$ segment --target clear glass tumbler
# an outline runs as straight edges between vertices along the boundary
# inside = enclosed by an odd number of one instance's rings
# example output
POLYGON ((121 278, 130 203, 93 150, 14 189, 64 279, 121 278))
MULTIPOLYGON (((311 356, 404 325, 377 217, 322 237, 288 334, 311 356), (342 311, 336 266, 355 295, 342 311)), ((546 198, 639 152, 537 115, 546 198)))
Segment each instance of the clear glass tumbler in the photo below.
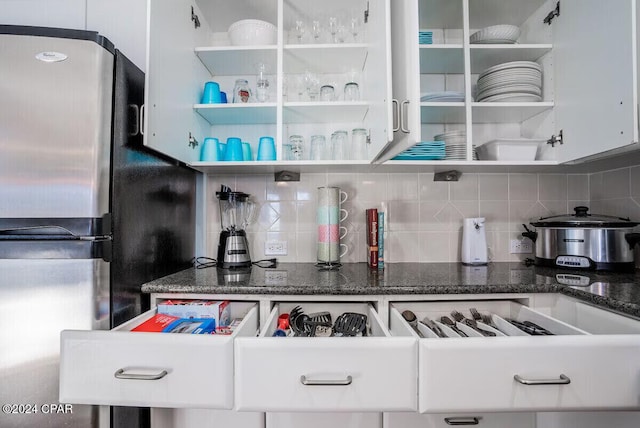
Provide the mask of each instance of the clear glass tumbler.
POLYGON ((362 128, 357 128, 352 130, 352 135, 351 146, 350 151, 352 155, 352 159, 357 160, 361 160, 368 159, 368 152, 367 148, 369 140, 367 130, 362 128))
POLYGON ((285 150, 284 157, 285 160, 293 160, 297 161, 299 160, 303 160, 304 152, 303 145, 304 147, 304 137, 300 135, 290 135, 288 142, 285 146, 285 150))
POLYGON ((359 101, 360 99, 359 86, 356 82, 349 82, 345 84, 344 91, 344 101, 359 101))
POLYGON ((327 155, 327 144, 326 139, 324 135, 312 135, 310 143, 310 160, 326 160, 330 158, 327 155))
POLYGON ((331 142, 329 148, 331 159, 340 160, 346 160, 350 158, 350 150, 349 146, 350 144, 348 136, 348 132, 344 130, 339 130, 334 132, 331 136, 331 142))

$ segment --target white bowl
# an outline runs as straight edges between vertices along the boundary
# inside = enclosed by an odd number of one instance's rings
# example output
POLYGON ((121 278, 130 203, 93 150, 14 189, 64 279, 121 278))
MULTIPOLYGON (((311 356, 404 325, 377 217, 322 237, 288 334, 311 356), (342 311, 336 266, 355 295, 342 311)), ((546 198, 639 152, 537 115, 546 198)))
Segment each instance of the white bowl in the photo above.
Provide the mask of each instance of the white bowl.
POLYGON ((520 35, 520 31, 519 27, 512 25, 497 25, 493 26, 487 27, 474 33, 470 38, 470 43, 474 44, 493 43, 515 43, 520 35))
POLYGON ((540 144, 546 142, 546 140, 528 139, 523 139, 516 138, 512 139, 498 139, 490 141, 478 147, 477 150, 479 155, 482 160, 515 161, 532 161, 536 159, 537 150, 540 144))
POLYGON ((228 28, 228 34, 231 45, 239 46, 256 45, 272 45, 277 43, 277 27, 268 22, 254 19, 246 19, 235 22, 228 28))

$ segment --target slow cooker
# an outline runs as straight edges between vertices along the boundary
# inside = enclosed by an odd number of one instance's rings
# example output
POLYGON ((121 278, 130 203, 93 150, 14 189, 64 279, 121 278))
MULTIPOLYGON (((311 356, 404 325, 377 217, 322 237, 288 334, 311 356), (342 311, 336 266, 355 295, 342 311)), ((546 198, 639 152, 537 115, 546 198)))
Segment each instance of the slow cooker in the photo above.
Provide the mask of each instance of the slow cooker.
POLYGON ((605 270, 621 271, 634 269, 634 247, 640 240, 640 233, 634 233, 632 229, 640 223, 634 222, 627 218, 590 214, 588 207, 580 206, 574 208, 575 214, 545 217, 529 223, 537 229, 533 232, 524 225, 526 231, 521 234, 531 239, 535 244, 535 259, 536 265, 547 266, 559 266, 578 269, 605 270))

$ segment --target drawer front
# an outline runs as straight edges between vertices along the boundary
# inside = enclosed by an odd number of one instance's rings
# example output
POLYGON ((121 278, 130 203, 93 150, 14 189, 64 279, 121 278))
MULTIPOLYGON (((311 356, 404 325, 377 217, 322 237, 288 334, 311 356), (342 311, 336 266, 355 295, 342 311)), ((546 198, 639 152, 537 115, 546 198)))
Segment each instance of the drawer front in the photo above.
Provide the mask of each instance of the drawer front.
POLYGON ((640 409, 640 341, 637 336, 625 335, 600 336, 577 335, 569 336, 432 339, 420 340, 419 359, 419 412, 482 411, 613 409, 640 409), (526 384, 522 383, 515 379, 516 374, 526 384))
POLYGON ((233 339, 238 335, 257 331, 257 308, 253 307, 233 335, 224 336, 112 331, 65 331, 61 332, 60 401, 64 403, 152 407, 189 408, 211 408, 230 409, 233 405, 233 339))
MULTIPOLYGON (((270 337, 277 319, 279 308, 274 309, 259 338, 238 338, 235 343, 236 388, 235 405, 238 410, 273 411, 350 411, 417 410, 417 341, 413 338, 392 338, 373 309, 364 304, 360 306, 335 305, 330 309, 337 312, 344 311, 368 312, 368 318, 371 328, 372 337, 270 337)), ((316 311, 325 307, 306 304, 307 310, 316 311)), ((282 307, 284 313, 290 309, 282 307)))
POLYGON ((383 418, 384 422, 384 428, 449 428, 452 426, 458 426, 463 427, 474 426, 480 428, 536 428, 536 414, 527 412, 511 413, 474 413, 435 414, 399 413, 385 413, 383 418))
POLYGON ((382 414, 373 412, 361 413, 315 413, 311 412, 297 413, 266 413, 266 428, 325 428, 329 427, 334 428, 382 428, 382 414))

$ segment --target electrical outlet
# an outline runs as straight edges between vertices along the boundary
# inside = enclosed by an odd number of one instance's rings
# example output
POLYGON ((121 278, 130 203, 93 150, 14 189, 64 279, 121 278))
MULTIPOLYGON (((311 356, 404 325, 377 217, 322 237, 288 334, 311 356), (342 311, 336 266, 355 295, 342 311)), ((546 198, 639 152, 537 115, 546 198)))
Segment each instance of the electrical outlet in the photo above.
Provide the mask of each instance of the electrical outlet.
POLYGON ((527 238, 523 239, 512 239, 510 242, 510 254, 529 254, 533 252, 533 244, 531 240, 527 238))
POLYGON ((265 241, 265 256, 272 256, 279 255, 284 256, 288 254, 287 241, 279 241, 274 240, 270 241, 265 241))

